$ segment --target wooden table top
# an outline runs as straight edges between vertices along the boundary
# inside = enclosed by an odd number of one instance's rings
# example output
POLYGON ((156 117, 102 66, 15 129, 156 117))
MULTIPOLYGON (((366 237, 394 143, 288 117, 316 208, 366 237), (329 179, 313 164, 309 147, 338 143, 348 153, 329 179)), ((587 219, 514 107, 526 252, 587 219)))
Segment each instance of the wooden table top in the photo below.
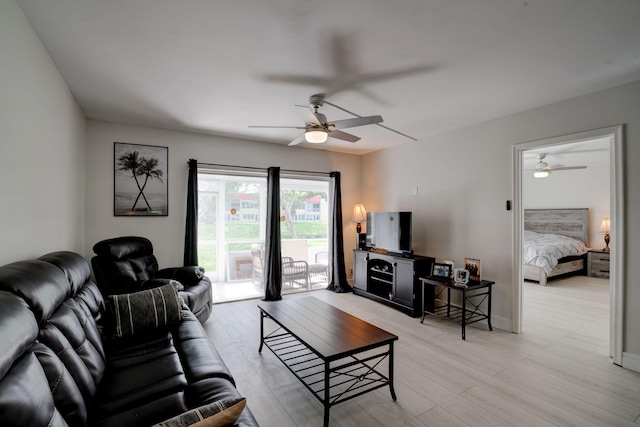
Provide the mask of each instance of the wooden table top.
POLYGON ((314 297, 303 297, 271 302, 264 302, 258 305, 259 309, 297 338, 324 360, 334 360, 366 350, 388 344, 398 339, 396 335, 390 333, 343 311, 314 297))

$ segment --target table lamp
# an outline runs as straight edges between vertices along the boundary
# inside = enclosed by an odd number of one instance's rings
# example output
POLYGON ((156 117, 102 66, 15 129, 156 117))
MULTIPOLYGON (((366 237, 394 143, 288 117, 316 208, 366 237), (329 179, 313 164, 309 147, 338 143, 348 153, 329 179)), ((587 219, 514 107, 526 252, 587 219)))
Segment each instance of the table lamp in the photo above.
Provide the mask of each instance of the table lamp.
POLYGON ((359 235, 360 234, 362 229, 361 223, 365 221, 366 221, 366 212, 365 208, 363 204, 356 204, 353 211, 353 216, 352 220, 357 223, 356 227, 356 231, 359 235))
POLYGON ((609 244, 610 240, 610 236, 609 232, 610 228, 610 219, 608 218, 604 218, 601 223, 599 231, 604 232, 604 240, 606 244, 606 247, 601 250, 608 252, 610 251, 609 244))

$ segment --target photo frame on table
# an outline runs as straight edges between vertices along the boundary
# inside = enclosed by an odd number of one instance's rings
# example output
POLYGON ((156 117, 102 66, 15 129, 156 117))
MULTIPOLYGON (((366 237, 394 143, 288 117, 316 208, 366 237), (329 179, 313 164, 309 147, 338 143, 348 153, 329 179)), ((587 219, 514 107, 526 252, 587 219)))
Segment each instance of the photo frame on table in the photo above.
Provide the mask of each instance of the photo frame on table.
POLYGON ((433 265, 432 276, 448 278, 452 277, 451 276, 451 266, 450 264, 440 263, 434 263, 433 265))
POLYGON ((466 288, 466 285, 469 281, 469 274, 468 270, 460 268, 456 268, 455 270, 454 268, 454 283, 459 286, 465 286, 466 288))
POLYGON ((453 278, 453 274, 455 267, 454 261, 447 260, 443 260, 442 263, 445 264, 449 264, 451 269, 450 279, 451 278, 453 278))
POLYGON ((464 264, 464 268, 469 272, 469 281, 481 281, 481 262, 479 259, 471 258, 465 258, 464 264))
POLYGON ((168 147, 114 142, 114 216, 168 216, 168 147))

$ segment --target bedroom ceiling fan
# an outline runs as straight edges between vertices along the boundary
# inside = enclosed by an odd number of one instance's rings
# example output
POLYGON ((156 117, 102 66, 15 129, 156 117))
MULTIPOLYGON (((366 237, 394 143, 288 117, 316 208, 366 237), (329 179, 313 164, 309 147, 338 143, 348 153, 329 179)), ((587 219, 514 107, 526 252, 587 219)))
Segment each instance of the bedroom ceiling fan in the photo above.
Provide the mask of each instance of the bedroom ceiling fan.
POLYGON ((566 166, 558 164, 556 165, 550 165, 543 161, 547 154, 545 153, 541 153, 537 155, 538 162, 535 166, 534 171, 534 178, 544 178, 548 177, 551 172, 561 170, 567 170, 586 169, 588 166, 566 166))
POLYGON ((382 117, 378 115, 333 121, 328 121, 325 115, 317 111, 325 104, 325 94, 316 94, 309 98, 310 107, 299 105, 295 106, 305 122, 305 126, 248 126, 252 128, 282 128, 301 129, 305 131, 288 144, 294 146, 299 144, 304 141, 311 143, 324 143, 330 137, 354 143, 362 138, 345 132, 338 129, 342 129, 372 124, 377 124, 383 121, 382 117))

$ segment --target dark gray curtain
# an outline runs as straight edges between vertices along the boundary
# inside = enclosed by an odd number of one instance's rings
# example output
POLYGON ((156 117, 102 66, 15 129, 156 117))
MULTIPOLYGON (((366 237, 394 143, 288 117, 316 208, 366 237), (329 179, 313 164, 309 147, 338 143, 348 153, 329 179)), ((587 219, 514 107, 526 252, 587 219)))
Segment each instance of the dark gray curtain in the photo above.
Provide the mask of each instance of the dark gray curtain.
POLYGON ((267 207, 265 253, 263 276, 265 283, 265 294, 264 301, 274 301, 281 300, 282 278, 281 244, 280 223, 280 167, 268 167, 267 186, 267 207))
POLYGON ((327 289, 339 293, 351 292, 352 288, 347 281, 344 252, 342 212, 340 176, 340 172, 330 172, 333 197, 331 201, 330 210, 331 220, 330 229, 329 244, 331 256, 329 269, 330 273, 330 279, 327 289))
POLYGON ((184 266, 198 266, 197 243, 198 204, 197 164, 197 160, 190 159, 188 163, 189 168, 188 175, 187 201, 185 237, 184 250, 184 266))

